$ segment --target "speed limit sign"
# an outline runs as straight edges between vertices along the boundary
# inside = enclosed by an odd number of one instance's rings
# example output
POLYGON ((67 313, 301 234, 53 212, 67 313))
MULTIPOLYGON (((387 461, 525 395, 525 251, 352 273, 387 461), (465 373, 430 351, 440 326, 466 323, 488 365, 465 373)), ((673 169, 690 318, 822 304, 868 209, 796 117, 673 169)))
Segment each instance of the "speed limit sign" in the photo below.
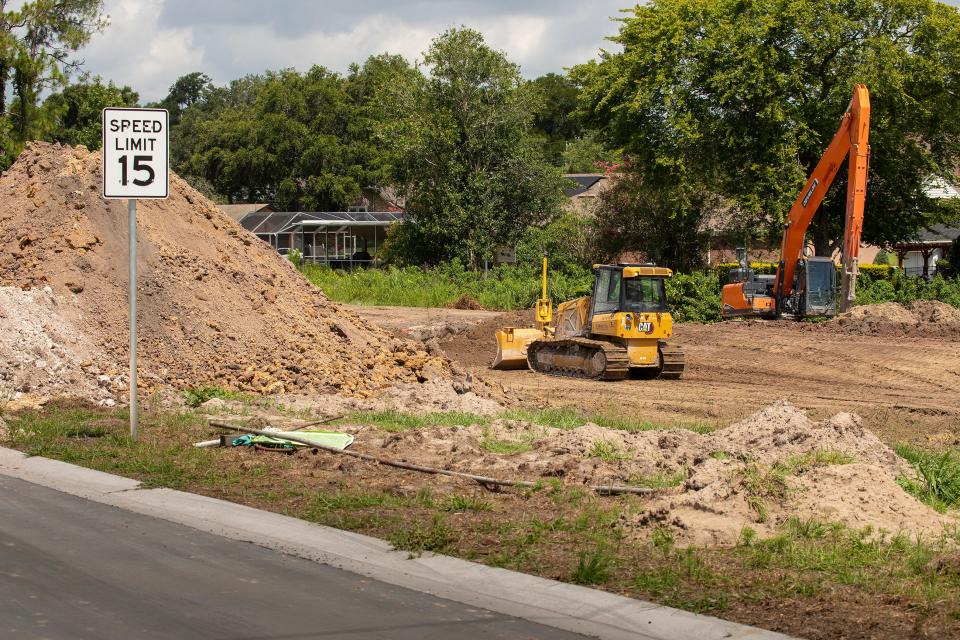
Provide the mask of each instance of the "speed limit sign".
POLYGON ((103 183, 103 197, 109 199, 128 198, 128 261, 129 349, 130 353, 129 402, 130 435, 133 440, 138 439, 137 327, 137 199, 164 199, 168 197, 168 164, 169 116, 165 109, 105 108, 102 113, 103 183))
POLYGON ((168 159, 169 117, 166 109, 104 108, 103 113, 103 198, 144 198, 159 199, 168 198, 168 159))

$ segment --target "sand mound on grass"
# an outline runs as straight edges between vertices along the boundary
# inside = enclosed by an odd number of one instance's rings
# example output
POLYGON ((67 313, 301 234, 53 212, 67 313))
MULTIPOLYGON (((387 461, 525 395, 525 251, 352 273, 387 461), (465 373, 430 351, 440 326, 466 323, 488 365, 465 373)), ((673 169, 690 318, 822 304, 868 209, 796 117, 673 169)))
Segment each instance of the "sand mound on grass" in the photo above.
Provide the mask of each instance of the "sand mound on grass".
MULTIPOLYGON (((392 336, 329 300, 274 251, 224 215, 212 203, 173 174, 168 200, 140 201, 138 209, 139 349, 143 392, 168 384, 176 388, 208 384, 257 393, 337 393, 362 396, 396 383, 412 383, 448 374, 448 363, 413 343, 392 336)), ((117 376, 127 360, 127 241, 126 202, 100 198, 102 155, 77 148, 33 142, 0 178, 0 285, 27 290, 48 287, 72 310, 65 322, 109 362, 106 375, 117 376)), ((5 321, 0 332, 10 330, 5 321)))
POLYGON ((897 534, 936 536, 957 522, 929 508, 901 489, 896 478, 914 475, 911 467, 863 426, 860 417, 843 412, 818 423, 785 401, 778 401, 742 421, 704 436, 684 429, 629 432, 588 424, 567 431, 523 421, 498 419, 489 424, 411 430, 393 434, 359 426, 358 448, 426 465, 511 479, 544 480, 555 478, 567 485, 636 485, 660 488, 658 495, 640 501, 621 520, 627 535, 642 541, 658 527, 668 527, 680 545, 734 545, 746 526, 763 536, 774 535, 790 518, 813 518, 897 534))

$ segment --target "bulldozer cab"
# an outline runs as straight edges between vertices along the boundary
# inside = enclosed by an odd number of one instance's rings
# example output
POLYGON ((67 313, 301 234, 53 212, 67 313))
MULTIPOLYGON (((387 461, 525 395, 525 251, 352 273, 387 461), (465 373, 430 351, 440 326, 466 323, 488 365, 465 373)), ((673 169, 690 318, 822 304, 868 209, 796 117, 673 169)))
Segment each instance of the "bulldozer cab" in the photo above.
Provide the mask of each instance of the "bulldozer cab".
POLYGON ((665 283, 665 279, 671 275, 670 270, 649 265, 606 265, 596 267, 591 311, 593 315, 621 312, 644 313, 663 313, 668 311, 665 283))

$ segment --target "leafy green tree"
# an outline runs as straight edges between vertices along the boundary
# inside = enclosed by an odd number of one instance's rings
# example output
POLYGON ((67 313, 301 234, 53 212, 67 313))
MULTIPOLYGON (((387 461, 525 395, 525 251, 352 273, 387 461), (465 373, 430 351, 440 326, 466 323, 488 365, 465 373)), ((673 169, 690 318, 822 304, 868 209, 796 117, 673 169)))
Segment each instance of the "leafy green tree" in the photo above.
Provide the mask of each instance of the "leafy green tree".
POLYGON ((88 42, 91 36, 106 27, 102 0, 35 0, 24 2, 15 9, 9 9, 7 0, 0 0, 0 137, 0 165, 5 166, 13 159, 24 141, 41 138, 47 133, 51 123, 48 112, 40 107, 39 98, 44 91, 65 85, 70 74, 79 67, 80 62, 72 59, 71 55, 88 42), (8 82, 13 91, 13 101, 7 100, 8 82))
POLYGON ((139 95, 128 86, 117 87, 112 81, 105 85, 99 76, 92 77, 85 75, 76 83, 68 85, 60 92, 52 94, 44 101, 43 108, 50 116, 51 126, 46 138, 51 141, 74 145, 82 144, 91 149, 99 149, 102 141, 102 110, 106 107, 133 107, 138 105, 139 95))
POLYGON ((496 246, 515 243, 529 225, 548 222, 559 211, 564 183, 559 171, 544 160, 542 151, 530 134, 538 105, 534 93, 524 90, 518 67, 485 44, 480 33, 464 28, 447 30, 433 41, 423 59, 429 74, 397 94, 404 115, 385 129, 399 185, 411 222, 406 232, 414 240, 408 244, 417 248, 417 262, 436 263, 456 257, 474 268, 493 255, 496 246))
POLYGON ((405 61, 396 56, 376 56, 361 66, 353 66, 346 78, 317 65, 302 74, 290 69, 236 81, 226 88, 206 86, 195 101, 184 106, 173 136, 184 145, 174 158, 174 165, 187 175, 202 179, 228 200, 270 201, 283 210, 339 210, 355 203, 364 187, 381 186, 390 172, 381 149, 374 141, 383 119, 394 115, 397 109, 390 106, 384 87, 400 84, 415 73, 405 61))
POLYGON ((640 251, 646 259, 678 271, 689 272, 703 265, 708 222, 726 209, 723 200, 702 186, 686 184, 670 187, 650 182, 640 170, 628 164, 614 180, 613 185, 599 196, 595 211, 596 244, 606 259, 616 260, 623 252, 640 251))
POLYGON ((173 127, 181 122, 183 112, 186 108, 203 100, 213 87, 211 78, 202 72, 193 72, 178 78, 170 88, 167 96, 161 101, 151 106, 167 109, 170 115, 170 123, 173 127))
MULTIPOLYGON (((622 147, 651 182, 671 186, 695 181, 736 200, 743 227, 769 225, 777 236, 790 205, 833 134, 857 82, 866 83, 872 94, 871 158, 864 239, 877 245, 899 240, 926 223, 928 204, 922 187, 930 175, 945 175, 960 163, 960 20, 957 9, 931 0, 849 0, 823 3, 812 0, 654 0, 631 10, 615 39, 624 51, 604 53, 599 61, 576 67, 572 77, 581 84, 581 110, 589 125, 600 128, 607 143, 622 147)), ((846 186, 841 174, 811 229, 819 254, 829 253, 841 234, 846 186)))
POLYGON ((570 173, 592 173, 612 167, 621 163, 623 159, 619 152, 606 149, 594 131, 587 131, 580 137, 565 142, 565 148, 562 154, 564 171, 570 173))
POLYGON ((568 76, 555 73, 548 73, 527 83, 524 88, 535 94, 539 105, 533 119, 534 134, 541 138, 545 155, 549 161, 557 166, 564 166, 564 153, 568 141, 575 139, 584 133, 578 119, 573 116, 577 107, 578 87, 568 76))

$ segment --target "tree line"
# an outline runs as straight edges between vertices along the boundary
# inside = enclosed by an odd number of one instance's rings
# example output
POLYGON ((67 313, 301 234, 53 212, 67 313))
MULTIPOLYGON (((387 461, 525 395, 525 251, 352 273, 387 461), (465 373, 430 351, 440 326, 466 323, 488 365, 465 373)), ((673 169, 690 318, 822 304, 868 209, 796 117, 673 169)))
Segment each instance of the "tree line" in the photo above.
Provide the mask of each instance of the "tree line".
MULTIPOLYGON (((776 244, 791 203, 834 132, 856 82, 869 85, 872 105, 871 157, 864 241, 882 245, 906 238, 927 225, 957 218, 957 210, 928 199, 924 188, 934 176, 955 180, 960 161, 960 19, 956 8, 931 0, 654 0, 623 13, 614 48, 566 71, 525 81, 518 66, 467 27, 442 32, 415 64, 397 55, 376 55, 340 74, 318 65, 302 72, 287 69, 246 76, 219 87, 200 71, 179 78, 158 104, 170 110, 172 167, 206 194, 224 201, 267 201, 282 210, 338 210, 356 202, 363 188, 389 189, 402 199, 411 221, 391 231, 388 254, 399 263, 436 263, 455 258, 476 267, 500 245, 538 242, 572 261, 608 258, 630 250, 678 270, 697 268, 708 236, 720 232, 752 242, 776 244), (564 213, 563 172, 612 171, 617 177, 585 220, 564 213)), ((0 167, 10 163, 24 141, 38 138, 97 147, 102 106, 136 106, 137 92, 84 74, 69 82, 78 64, 73 54, 106 25, 100 0, 35 0, 10 11, 0 4, 0 167)), ((839 243, 844 217, 845 178, 841 170, 810 231, 819 253, 827 254, 839 243)))

